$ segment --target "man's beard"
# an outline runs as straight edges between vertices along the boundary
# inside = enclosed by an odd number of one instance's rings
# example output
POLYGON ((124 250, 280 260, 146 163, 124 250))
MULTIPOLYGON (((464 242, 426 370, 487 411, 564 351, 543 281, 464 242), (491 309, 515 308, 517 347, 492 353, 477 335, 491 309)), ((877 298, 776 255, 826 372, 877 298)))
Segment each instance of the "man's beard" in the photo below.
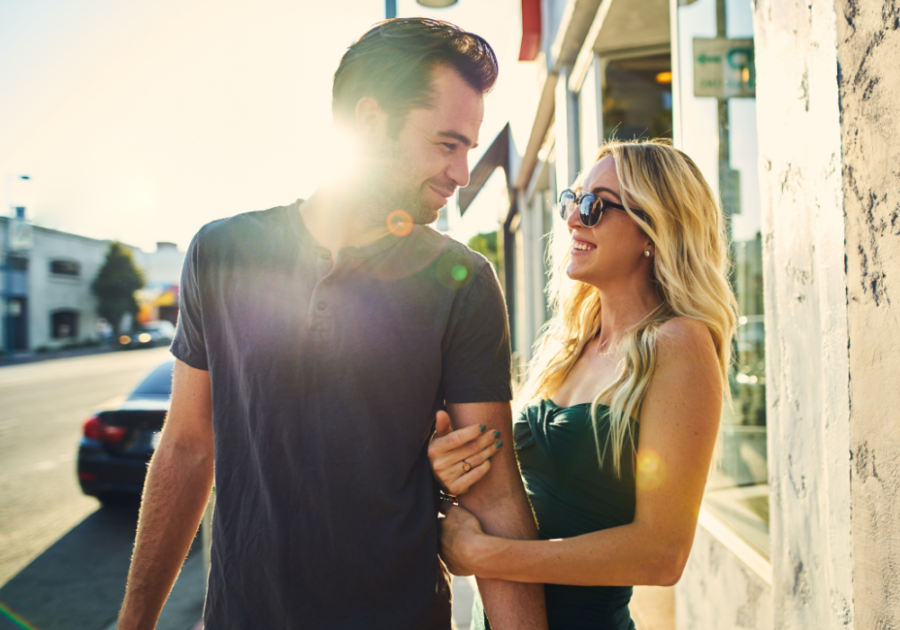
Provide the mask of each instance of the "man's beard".
POLYGON ((394 209, 400 209, 408 213, 415 224, 425 225, 435 222, 438 217, 440 208, 434 208, 435 205, 426 203, 424 187, 427 185, 427 181, 423 186, 417 189, 411 189, 408 187, 396 189, 396 193, 394 196, 394 209))
POLYGON ((433 202, 429 203, 427 198, 430 179, 415 186, 404 175, 410 168, 412 161, 393 143, 388 143, 376 167, 372 169, 368 186, 374 205, 386 214, 398 209, 407 213, 415 224, 430 224, 437 220, 441 206, 436 208, 433 202))

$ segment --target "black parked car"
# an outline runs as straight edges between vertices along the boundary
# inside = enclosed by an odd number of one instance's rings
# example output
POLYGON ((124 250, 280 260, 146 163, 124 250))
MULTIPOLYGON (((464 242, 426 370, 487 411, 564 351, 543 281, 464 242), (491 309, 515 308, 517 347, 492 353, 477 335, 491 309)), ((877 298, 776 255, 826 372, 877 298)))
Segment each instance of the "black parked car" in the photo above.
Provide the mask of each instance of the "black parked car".
POLYGON ((174 360, 170 359, 158 366, 140 382, 127 399, 115 408, 100 411, 85 421, 77 459, 78 478, 83 492, 106 501, 118 499, 125 495, 138 495, 142 492, 147 465, 158 443, 161 429, 169 406, 174 360))
POLYGON ((148 347, 167 346, 171 344, 175 334, 175 327, 171 322, 164 320, 145 323, 140 329, 120 336, 118 341, 121 348, 131 348, 148 347))

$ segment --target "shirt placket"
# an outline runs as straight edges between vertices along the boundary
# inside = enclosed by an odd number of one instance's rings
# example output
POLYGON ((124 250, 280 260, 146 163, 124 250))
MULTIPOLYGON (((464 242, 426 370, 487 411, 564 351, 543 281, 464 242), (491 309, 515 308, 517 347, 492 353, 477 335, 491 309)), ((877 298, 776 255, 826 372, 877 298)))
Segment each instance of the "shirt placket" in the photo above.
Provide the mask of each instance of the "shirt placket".
POLYGON ((315 258, 316 282, 309 304, 307 323, 307 329, 312 339, 316 345, 326 345, 331 337, 333 317, 333 306, 334 296, 332 286, 335 275, 336 266, 332 266, 330 252, 322 248, 317 248, 314 254, 315 258))

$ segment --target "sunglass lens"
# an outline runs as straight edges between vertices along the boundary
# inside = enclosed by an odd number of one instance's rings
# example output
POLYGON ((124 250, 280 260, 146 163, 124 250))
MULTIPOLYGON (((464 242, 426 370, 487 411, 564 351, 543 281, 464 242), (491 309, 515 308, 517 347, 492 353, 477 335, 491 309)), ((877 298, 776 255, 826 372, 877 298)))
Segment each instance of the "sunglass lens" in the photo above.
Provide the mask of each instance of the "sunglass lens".
POLYGON ((565 220, 569 217, 574 207, 576 199, 574 192, 568 189, 561 192, 559 203, 560 216, 565 220))
POLYGON ((586 227, 594 227, 598 222, 603 210, 602 200, 598 200, 593 194, 587 194, 582 197, 579 206, 579 211, 582 224, 586 227))

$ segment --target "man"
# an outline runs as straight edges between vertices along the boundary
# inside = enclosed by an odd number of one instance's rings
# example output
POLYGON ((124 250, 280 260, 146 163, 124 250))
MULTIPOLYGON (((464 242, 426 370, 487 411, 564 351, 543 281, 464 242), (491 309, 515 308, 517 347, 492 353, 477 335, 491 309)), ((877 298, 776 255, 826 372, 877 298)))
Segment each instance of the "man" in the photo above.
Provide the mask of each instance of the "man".
MULTIPOLYGON (((483 112, 483 95, 496 80, 496 58, 486 41, 443 22, 409 18, 379 24, 348 49, 334 78, 333 113, 360 149, 357 163, 338 183, 318 189, 308 201, 210 223, 194 238, 184 265, 179 329, 172 347, 176 360, 170 414, 148 474, 120 629, 152 628, 196 531, 215 476, 217 496, 205 617, 205 628, 373 628, 418 630, 450 627, 449 584, 437 557, 435 489, 426 454, 436 411, 445 405, 457 427, 479 423, 510 438, 509 341, 503 302, 493 269, 482 257, 426 227, 458 187, 468 184, 467 152, 476 145, 483 112)), ((491 473, 464 496, 463 504, 481 518, 487 531, 513 537, 537 536, 510 445, 494 456, 491 473)), ((478 584, 495 630, 546 628, 541 586, 484 580, 478 584)))

